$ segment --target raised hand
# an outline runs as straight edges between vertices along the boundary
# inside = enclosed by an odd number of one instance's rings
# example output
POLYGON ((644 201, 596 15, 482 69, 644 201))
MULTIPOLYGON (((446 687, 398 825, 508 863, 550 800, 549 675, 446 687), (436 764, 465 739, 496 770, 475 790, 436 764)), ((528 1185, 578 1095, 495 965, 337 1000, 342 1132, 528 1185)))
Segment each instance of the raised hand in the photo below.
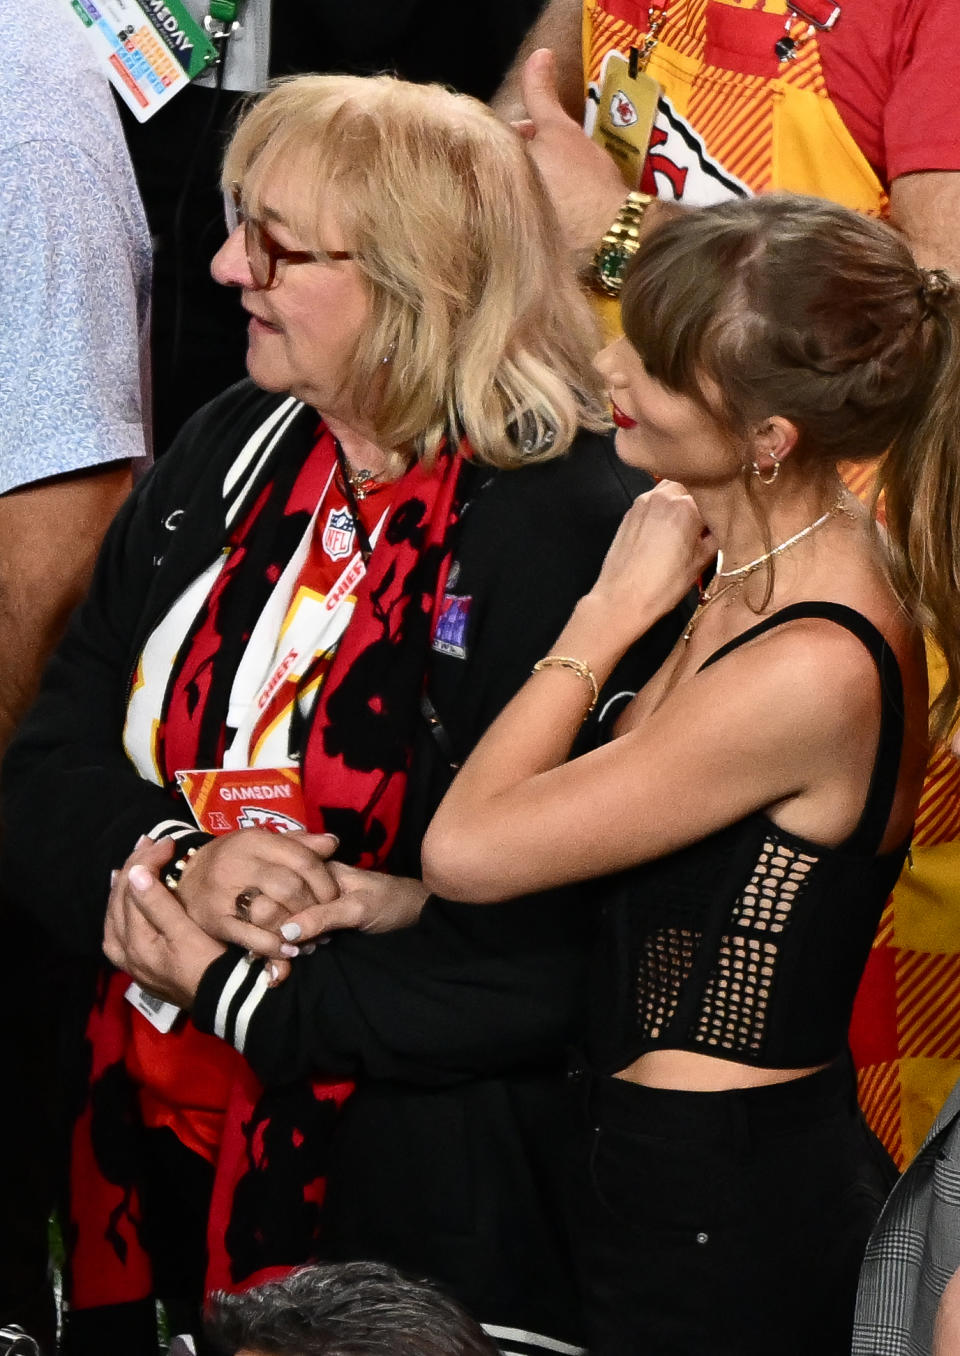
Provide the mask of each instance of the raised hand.
POLYGON ((612 158, 583 132, 580 126, 564 109, 559 99, 555 58, 549 49, 541 48, 531 54, 523 68, 522 88, 528 119, 516 124, 519 133, 529 140, 529 150, 541 173, 556 209, 565 241, 571 250, 593 253, 627 195, 628 188, 612 158))

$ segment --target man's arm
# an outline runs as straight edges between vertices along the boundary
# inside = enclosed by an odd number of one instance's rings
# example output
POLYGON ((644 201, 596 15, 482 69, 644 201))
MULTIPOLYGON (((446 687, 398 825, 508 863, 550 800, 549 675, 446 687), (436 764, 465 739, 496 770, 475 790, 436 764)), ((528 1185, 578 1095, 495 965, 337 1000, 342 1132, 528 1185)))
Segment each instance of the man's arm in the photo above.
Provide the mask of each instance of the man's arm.
POLYGON ((119 462, 100 469, 51 478, 0 496, 0 755, 6 747, 13 730, 33 698, 43 666, 61 634, 70 612, 86 590, 104 531, 132 485, 129 463, 119 462))
POLYGON ((553 52, 556 60, 558 96, 563 110, 578 124, 582 120, 584 103, 583 67, 581 37, 582 31, 582 0, 549 0, 540 16, 519 48, 514 60, 499 89, 491 100, 491 106, 505 121, 518 121, 530 116, 523 88, 523 71, 529 57, 538 49, 547 48, 553 52))
MULTIPOLYGON (((522 129, 555 207, 567 246, 573 251, 579 266, 586 268, 629 191, 612 157, 588 136, 563 107, 557 90, 557 65, 553 52, 539 48, 527 59, 522 72, 523 102, 530 120, 522 129)), ((652 201, 642 218, 644 231, 678 210, 674 205, 652 201)))
POLYGON ((905 235, 920 265, 927 267, 940 267, 960 276, 960 171, 930 171, 905 174, 894 180, 890 190, 891 220, 905 235))

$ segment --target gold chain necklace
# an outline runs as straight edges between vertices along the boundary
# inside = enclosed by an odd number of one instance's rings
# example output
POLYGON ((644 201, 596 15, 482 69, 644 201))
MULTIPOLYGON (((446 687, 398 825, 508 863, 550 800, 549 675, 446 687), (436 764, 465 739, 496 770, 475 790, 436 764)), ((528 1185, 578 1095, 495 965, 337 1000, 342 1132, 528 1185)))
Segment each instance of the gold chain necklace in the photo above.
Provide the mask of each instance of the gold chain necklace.
POLYGON ((730 581, 711 594, 701 590, 698 604, 682 634, 683 641, 689 641, 704 610, 727 594, 743 587, 748 579, 764 564, 790 549, 823 526, 831 518, 842 513, 855 517, 854 513, 846 506, 847 490, 841 485, 835 502, 828 510, 811 523, 784 541, 750 562, 728 571, 722 571, 723 558, 722 551, 718 553, 718 567, 712 580, 726 579, 730 581))

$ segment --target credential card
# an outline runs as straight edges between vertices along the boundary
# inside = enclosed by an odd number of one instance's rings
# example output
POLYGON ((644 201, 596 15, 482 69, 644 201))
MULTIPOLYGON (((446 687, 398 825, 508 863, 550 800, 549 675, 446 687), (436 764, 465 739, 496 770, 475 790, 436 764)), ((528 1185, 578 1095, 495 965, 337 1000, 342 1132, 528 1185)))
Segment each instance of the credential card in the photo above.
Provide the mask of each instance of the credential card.
POLYGON ((100 63, 115 89, 140 122, 145 122, 194 78, 216 61, 216 49, 211 39, 178 0, 69 0, 70 7, 84 26, 100 63))

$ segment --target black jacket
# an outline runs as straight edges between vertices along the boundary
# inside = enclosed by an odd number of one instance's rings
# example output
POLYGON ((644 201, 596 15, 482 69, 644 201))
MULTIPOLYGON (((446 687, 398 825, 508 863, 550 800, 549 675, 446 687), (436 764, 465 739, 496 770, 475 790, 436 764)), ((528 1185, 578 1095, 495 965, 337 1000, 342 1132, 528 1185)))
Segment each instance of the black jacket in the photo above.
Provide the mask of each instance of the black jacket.
MULTIPOLYGON (((110 871, 125 859, 139 835, 166 818, 189 818, 177 794, 143 781, 127 760, 120 741, 129 682, 144 640, 181 590, 220 552, 225 536, 224 478, 253 430, 285 402, 244 382, 201 411, 119 514, 106 539, 90 592, 49 666, 40 696, 12 745, 5 766, 5 894, 20 901, 67 949, 98 957, 110 871)), ((341 932, 260 1004, 244 1052, 263 1082, 285 1081, 313 1070, 443 1083, 505 1067, 555 1060, 575 1021, 585 922, 577 891, 562 891, 483 909, 432 899, 417 928, 378 937, 341 932)), ((427 686, 459 762, 551 644, 576 600, 593 582, 613 532, 636 491, 650 483, 618 461, 607 437, 584 434, 570 454, 547 464, 506 472, 471 466, 472 489, 458 535, 456 592, 473 598, 464 659, 431 652, 427 686)), ((419 842, 453 772, 425 722, 412 765, 408 801, 390 868, 398 874, 419 874, 419 842)), ((302 456, 315 438, 316 414, 303 407, 261 471, 265 477, 277 457, 302 456)), ((195 1022, 210 1030, 220 987, 240 953, 230 952, 210 968, 198 994, 195 1022)), ((634 685, 657 667, 677 631, 673 617, 630 658, 634 685)))
MULTIPOLYGON (((244 1052, 261 1081, 275 1088, 312 1073, 354 1075, 360 1086, 342 1114, 329 1176, 327 1243, 330 1256, 376 1256, 441 1278, 484 1319, 574 1336, 551 1154, 557 1144, 557 1095, 568 1046, 579 1035, 582 977, 596 902, 593 888, 560 890, 482 909, 431 898, 417 927, 379 936, 343 932, 296 963, 286 983, 262 997, 248 1025, 244 1052)), ((107 536, 91 589, 49 667, 40 695, 9 751, 5 767, 5 848, 2 886, 66 947, 93 960, 98 957, 110 870, 124 861, 139 835, 166 818, 187 818, 177 794, 142 781, 125 756, 120 740, 130 679, 145 638, 181 592, 220 551, 225 535, 225 477, 253 430, 285 402, 244 382, 201 411, 125 506, 107 536)), ((578 597, 591 586, 622 514, 649 479, 621 465, 607 437, 582 434, 569 454, 546 464, 505 472, 471 465, 469 497, 457 534, 455 592, 472 599, 464 657, 431 652, 426 683, 458 762, 552 644, 578 597)), ((397 874, 418 875, 421 837, 452 775, 448 758, 424 724, 415 749, 404 813, 390 866, 397 874)), ((611 684, 637 687, 661 663, 684 619, 672 614, 635 649, 611 684)), ((218 1000, 243 953, 232 947, 207 969, 197 996, 193 1021, 212 1031, 218 1000)), ((315 437, 316 414, 303 408, 269 458, 303 456, 315 437)))

